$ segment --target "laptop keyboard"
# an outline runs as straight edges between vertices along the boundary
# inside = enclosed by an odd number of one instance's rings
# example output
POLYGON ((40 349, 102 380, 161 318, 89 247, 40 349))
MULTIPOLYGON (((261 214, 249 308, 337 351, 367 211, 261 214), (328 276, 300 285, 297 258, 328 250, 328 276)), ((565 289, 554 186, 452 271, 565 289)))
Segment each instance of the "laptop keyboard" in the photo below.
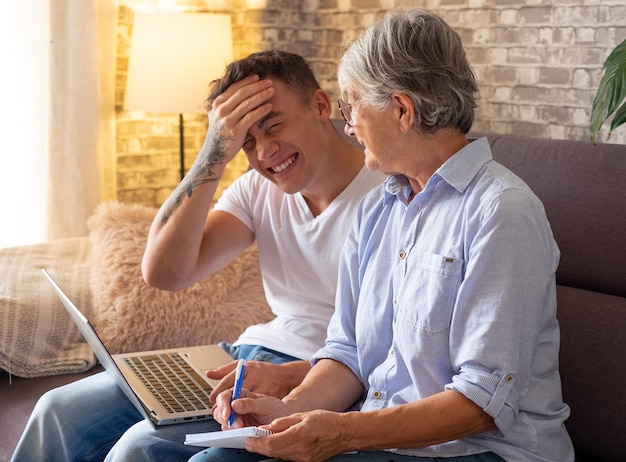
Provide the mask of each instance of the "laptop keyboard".
POLYGON ((177 353, 166 353, 168 354, 149 355, 124 358, 126 363, 136 374, 162 405, 171 412, 192 411, 206 409, 211 409, 212 405, 208 399, 212 389, 209 384, 177 353))

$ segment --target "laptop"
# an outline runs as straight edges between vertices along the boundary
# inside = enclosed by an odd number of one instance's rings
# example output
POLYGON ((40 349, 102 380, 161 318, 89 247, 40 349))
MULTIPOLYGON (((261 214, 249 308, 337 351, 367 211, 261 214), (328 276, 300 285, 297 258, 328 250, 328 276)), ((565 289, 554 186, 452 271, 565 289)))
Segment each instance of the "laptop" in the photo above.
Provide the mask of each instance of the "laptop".
POLYGON ((211 419, 212 406, 208 398, 213 388, 219 382, 206 378, 205 371, 231 362, 235 360, 216 344, 183 348, 158 350, 111 355, 89 321, 80 311, 46 269, 42 268, 43 273, 50 283, 97 358, 107 372, 113 377, 120 388, 141 414, 156 427, 166 425, 211 419))

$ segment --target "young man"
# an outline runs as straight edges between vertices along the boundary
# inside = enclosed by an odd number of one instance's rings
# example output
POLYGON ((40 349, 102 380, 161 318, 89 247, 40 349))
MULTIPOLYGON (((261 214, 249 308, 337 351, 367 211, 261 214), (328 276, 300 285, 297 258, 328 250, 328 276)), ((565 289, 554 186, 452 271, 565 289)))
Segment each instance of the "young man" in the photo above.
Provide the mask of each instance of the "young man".
MULTIPOLYGON (((494 462, 498 461, 573 462, 573 447, 564 425, 570 409, 562 400, 558 368, 559 330, 556 315, 556 270, 560 256, 541 202, 521 179, 493 160, 487 138, 470 141, 465 137, 473 122, 477 84, 458 35, 437 16, 421 10, 391 10, 384 19, 366 30, 347 50, 339 63, 339 84, 346 101, 340 101, 347 132, 365 145, 365 166, 391 175, 385 183, 364 197, 342 253, 335 313, 329 326, 326 345, 312 357, 315 364, 301 384, 281 400, 244 391, 231 405, 238 415, 234 426, 266 424, 275 435, 247 439, 248 456, 240 455, 238 461, 267 459, 256 452, 289 461, 416 461, 494 462), (359 399, 364 399, 360 412, 343 412, 359 399)), ((215 417, 223 423, 230 412, 230 391, 220 394, 215 417)), ((219 460, 220 450, 211 449, 194 456, 191 460, 219 460)))
MULTIPOLYGON (((299 383, 311 366, 307 360, 324 342, 328 321, 333 312, 339 254, 359 199, 385 178, 364 168, 362 153, 345 142, 330 123, 331 105, 328 95, 321 89, 304 58, 287 52, 269 51, 255 54, 229 65, 223 78, 213 83, 208 101, 210 122, 205 144, 188 174, 160 209, 151 228, 142 265, 145 280, 153 286, 169 290, 180 289, 223 268, 256 240, 267 301, 277 317, 268 324, 249 327, 233 345, 223 345, 234 357, 260 361, 247 363, 246 386, 281 398, 299 383), (216 187, 226 165, 243 148, 252 169, 228 188, 214 209, 210 210, 216 187)), ((183 445, 185 433, 220 429, 215 421, 165 426, 155 430, 136 411, 105 372, 47 393, 38 403, 14 454, 13 461, 54 460, 156 460, 184 460, 199 450, 183 445)), ((232 382, 233 364, 209 373, 214 378, 224 378, 217 391, 227 388, 232 382)))

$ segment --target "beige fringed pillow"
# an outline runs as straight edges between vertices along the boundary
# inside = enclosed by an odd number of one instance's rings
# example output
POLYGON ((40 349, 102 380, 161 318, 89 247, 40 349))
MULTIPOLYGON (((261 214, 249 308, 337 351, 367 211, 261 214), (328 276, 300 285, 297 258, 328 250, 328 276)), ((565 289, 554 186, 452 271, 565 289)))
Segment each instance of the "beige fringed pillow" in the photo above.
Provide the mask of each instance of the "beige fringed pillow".
POLYGON ((88 222, 92 249, 91 255, 90 284, 93 297, 96 330, 112 353, 213 343, 223 340, 232 341, 249 325, 270 320, 273 316, 266 303, 260 275, 256 247, 252 246, 227 267, 212 276, 178 292, 161 291, 147 286, 142 277, 140 266, 148 231, 157 210, 143 206, 109 202, 99 206, 88 222))
POLYGON ((46 243, 0 249, 0 368, 20 377, 29 378, 83 372, 95 365, 95 357, 50 285, 41 272, 41 268, 45 267, 87 316, 92 316, 91 297, 88 281, 89 238, 83 237, 56 240, 46 243))

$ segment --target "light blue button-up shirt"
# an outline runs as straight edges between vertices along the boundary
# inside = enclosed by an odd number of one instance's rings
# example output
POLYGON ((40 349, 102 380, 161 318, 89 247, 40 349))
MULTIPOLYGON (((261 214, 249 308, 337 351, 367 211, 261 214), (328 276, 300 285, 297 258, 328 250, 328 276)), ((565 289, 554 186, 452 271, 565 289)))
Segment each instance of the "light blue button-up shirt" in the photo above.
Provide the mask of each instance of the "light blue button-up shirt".
POLYGON ((559 329, 556 317, 555 273, 560 255, 541 203, 522 180, 494 160, 486 137, 472 142, 445 162, 430 179, 425 188, 408 203, 411 188, 405 176, 393 176, 363 199, 343 250, 335 312, 329 327, 326 345, 312 359, 331 358, 348 365, 367 388, 362 411, 393 407, 451 389, 465 395, 493 417, 497 430, 421 449, 398 449, 398 453, 427 456, 455 456, 493 451, 509 461, 574 461, 572 445, 563 423, 569 414, 569 407, 563 403, 558 369, 559 329))

